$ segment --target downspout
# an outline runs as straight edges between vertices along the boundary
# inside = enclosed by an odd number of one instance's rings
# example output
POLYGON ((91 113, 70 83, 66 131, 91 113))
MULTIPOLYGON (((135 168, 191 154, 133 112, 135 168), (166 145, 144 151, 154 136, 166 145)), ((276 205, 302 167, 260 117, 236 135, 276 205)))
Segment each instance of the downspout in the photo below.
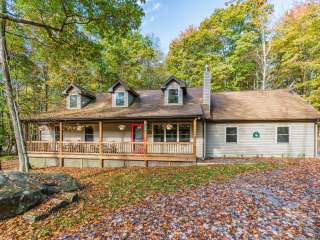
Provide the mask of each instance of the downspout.
POLYGON ((206 121, 207 120, 203 119, 203 128, 202 126, 203 132, 203 160, 207 159, 206 158, 206 121))
POLYGON ((317 122, 315 122, 314 127, 314 142, 315 140, 314 147, 314 157, 317 158, 318 156, 318 129, 317 122))

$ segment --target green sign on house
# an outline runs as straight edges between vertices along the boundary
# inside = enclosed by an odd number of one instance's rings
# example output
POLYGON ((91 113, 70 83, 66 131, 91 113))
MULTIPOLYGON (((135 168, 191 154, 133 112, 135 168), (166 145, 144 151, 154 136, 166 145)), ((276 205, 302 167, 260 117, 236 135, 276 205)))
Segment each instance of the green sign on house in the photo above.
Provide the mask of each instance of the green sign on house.
POLYGON ((260 138, 260 133, 257 131, 256 130, 253 134, 253 138, 257 139, 260 138))

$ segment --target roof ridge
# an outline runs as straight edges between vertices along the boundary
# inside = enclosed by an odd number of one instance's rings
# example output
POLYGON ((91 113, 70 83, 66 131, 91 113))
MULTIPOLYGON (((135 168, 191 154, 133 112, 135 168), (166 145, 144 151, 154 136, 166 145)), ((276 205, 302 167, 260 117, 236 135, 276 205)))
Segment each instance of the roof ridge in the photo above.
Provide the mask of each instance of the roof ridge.
POLYGON ((281 88, 279 89, 270 89, 264 90, 260 89, 256 90, 247 90, 231 91, 222 91, 212 92, 212 94, 217 93, 236 93, 251 92, 268 92, 281 91, 285 91, 290 92, 290 90, 285 88, 281 88))

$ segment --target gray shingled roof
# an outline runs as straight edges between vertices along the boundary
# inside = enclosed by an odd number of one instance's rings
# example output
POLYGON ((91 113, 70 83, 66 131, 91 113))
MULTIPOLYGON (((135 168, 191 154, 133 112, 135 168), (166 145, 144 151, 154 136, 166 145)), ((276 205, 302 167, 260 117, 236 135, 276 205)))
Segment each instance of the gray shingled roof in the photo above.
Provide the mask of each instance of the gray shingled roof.
POLYGON ((225 92, 213 93, 211 99, 212 103, 211 116, 204 116, 205 110, 202 104, 202 88, 189 88, 185 97, 183 106, 167 106, 163 104, 163 92, 160 90, 152 90, 136 91, 140 95, 133 104, 127 108, 112 108, 111 93, 100 93, 96 94, 96 99, 85 107, 78 110, 70 110, 65 108, 65 104, 56 107, 47 112, 24 117, 23 120, 40 121, 73 120, 124 119, 142 119, 165 118, 181 118, 202 117, 216 121, 274 121, 279 120, 283 121, 288 120, 315 120, 320 119, 320 113, 298 95, 285 90, 259 91, 225 92))
POLYGON ((212 116, 211 116, 214 121, 260 121, 267 120, 265 121, 286 120, 314 120, 320 118, 320 113, 296 93, 293 93, 288 90, 280 89, 282 90, 258 91, 225 92, 222 92, 213 94, 212 101, 213 111, 211 111, 212 116))

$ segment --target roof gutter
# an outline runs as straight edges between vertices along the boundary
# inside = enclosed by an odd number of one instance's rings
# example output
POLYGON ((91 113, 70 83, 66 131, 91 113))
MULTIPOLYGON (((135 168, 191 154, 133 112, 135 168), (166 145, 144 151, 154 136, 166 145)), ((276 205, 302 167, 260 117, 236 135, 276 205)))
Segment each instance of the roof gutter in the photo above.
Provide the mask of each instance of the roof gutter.
POLYGON ((190 115, 186 116, 165 116, 145 117, 129 117, 109 118, 90 118, 80 119, 82 118, 76 119, 72 118, 68 119, 69 118, 59 119, 23 119, 20 121, 25 122, 51 122, 68 121, 72 122, 87 121, 133 121, 142 120, 140 121, 147 120, 151 120, 168 119, 172 120, 173 119, 192 119, 197 118, 198 120, 203 119, 203 116, 201 115, 190 115))

